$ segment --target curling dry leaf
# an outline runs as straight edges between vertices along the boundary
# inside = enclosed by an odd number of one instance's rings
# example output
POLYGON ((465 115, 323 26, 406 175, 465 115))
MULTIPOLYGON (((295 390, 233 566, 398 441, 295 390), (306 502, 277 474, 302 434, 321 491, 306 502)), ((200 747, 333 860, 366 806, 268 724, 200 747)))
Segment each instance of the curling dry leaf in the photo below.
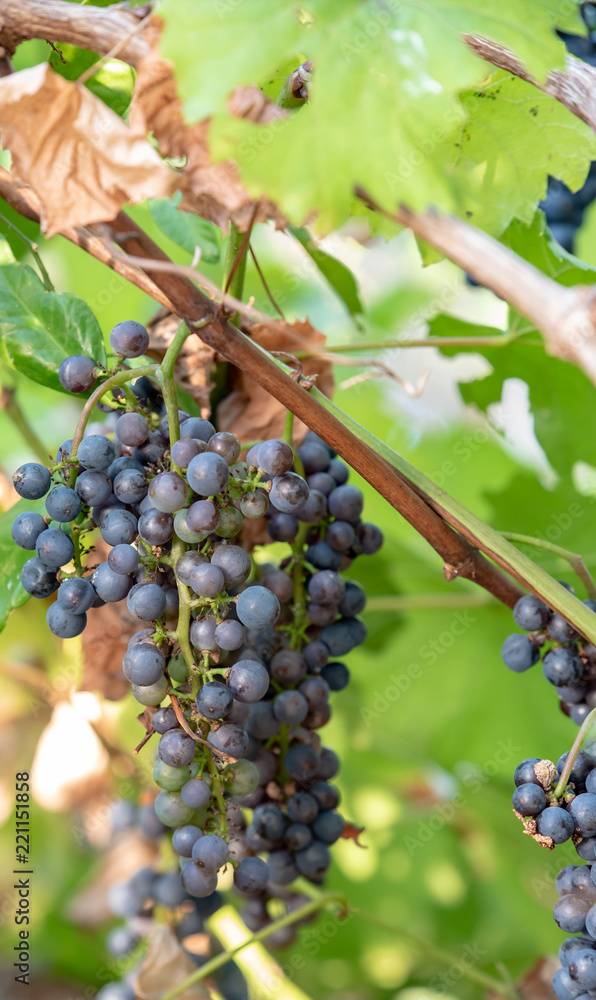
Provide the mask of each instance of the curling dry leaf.
POLYGON ((81 689, 89 691, 100 691, 109 700, 118 701, 130 691, 130 685, 122 671, 121 665, 128 646, 128 641, 138 628, 138 622, 123 609, 111 604, 105 604, 89 615, 88 624, 83 633, 82 640, 84 666, 81 689))
MULTIPOLYGON (((175 366, 175 375, 180 385, 188 392, 201 408, 202 415, 208 417, 210 413, 209 395, 213 387, 210 375, 214 359, 214 351, 201 341, 198 336, 190 336, 184 343, 175 366)), ((160 311, 148 327, 150 338, 150 343, 147 354, 156 360, 161 361, 181 323, 179 317, 160 311)))
MULTIPOLYGON (((149 939, 148 949, 136 980, 136 995, 143 1000, 160 1000, 165 994, 180 984, 196 969, 196 965, 184 950, 171 929, 163 925, 156 925, 149 939)), ((209 994, 199 982, 179 993, 179 1000, 208 1000, 209 994)))
MULTIPOLYGON (((232 430, 241 441, 260 440, 280 436, 283 431, 286 411, 282 404, 263 389, 246 373, 234 370, 232 392, 218 406, 217 423, 219 430, 232 430)), ((269 351, 284 352, 288 354, 307 349, 324 350, 325 336, 313 328, 309 321, 305 320, 290 324, 278 322, 256 324, 250 328, 250 334, 255 341, 269 351)), ((315 357, 306 359, 302 363, 304 376, 316 376, 316 387, 330 398, 333 390, 332 364, 328 361, 315 357)), ((307 432, 307 426, 296 419, 294 426, 294 438, 296 443, 300 443, 307 432)))
MULTIPOLYGON (((152 46, 151 53, 139 63, 130 118, 132 128, 142 137, 152 131, 163 156, 175 158, 187 157, 186 166, 180 176, 180 186, 183 192, 182 209, 196 213, 225 229, 230 219, 242 232, 247 229, 252 218, 255 203, 241 182, 235 162, 229 161, 212 164, 208 147, 209 120, 188 127, 183 119, 181 102, 177 94, 171 63, 161 57, 157 49, 161 27, 160 19, 154 18, 145 36, 152 46)), ((287 114, 255 87, 241 87, 231 95, 229 107, 232 114, 262 124, 278 122, 287 114)), ((255 222, 262 222, 273 217, 281 225, 285 224, 275 207, 266 199, 260 198, 255 222)))
POLYGON ((69 226, 84 225, 113 219, 126 202, 138 202, 151 197, 168 198, 176 187, 176 177, 145 138, 137 135, 110 109, 87 89, 53 72, 47 64, 43 63, 0 79, 0 126, 3 147, 11 150, 14 175, 32 186, 40 198, 43 230, 50 236, 69 226))

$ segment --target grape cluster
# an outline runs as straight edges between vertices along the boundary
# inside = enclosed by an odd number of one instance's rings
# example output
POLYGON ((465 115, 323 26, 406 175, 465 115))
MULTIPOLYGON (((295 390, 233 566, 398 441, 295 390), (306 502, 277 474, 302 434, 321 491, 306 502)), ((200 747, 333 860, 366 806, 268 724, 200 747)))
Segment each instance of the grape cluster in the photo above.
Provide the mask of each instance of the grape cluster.
POLYGON ((515 789, 512 800, 515 812, 525 820, 526 830, 548 848, 572 839, 580 858, 589 861, 596 861, 596 758, 590 751, 580 750, 575 758, 563 796, 555 797, 554 790, 563 770, 568 754, 563 754, 556 765, 547 759, 529 758, 521 762, 516 769, 514 776, 515 789))
MULTIPOLYGON (((582 188, 574 193, 561 181, 549 176, 546 198, 540 206, 545 213, 547 223, 553 237, 568 252, 573 253, 576 233, 582 223, 585 211, 596 197, 596 160, 591 165, 588 176, 582 188)), ((572 55, 591 65, 596 67, 596 5, 592 3, 582 3, 581 8, 582 16, 588 32, 583 36, 558 31, 572 55)))
MULTIPOLYGON (((111 391, 116 411, 102 424, 87 429, 74 455, 71 440, 61 445, 52 471, 34 462, 23 466, 14 475, 15 489, 28 500, 45 498, 46 515, 24 512, 15 518, 12 529, 14 543, 36 553, 22 568, 22 585, 32 597, 44 598, 58 591, 46 614, 49 629, 62 639, 80 635, 93 608, 126 600, 128 612, 144 626, 130 638, 122 669, 158 738, 153 777, 160 790, 152 806, 139 813, 138 824, 148 837, 169 834, 180 863, 180 876, 139 877, 142 890, 120 888, 122 913, 147 905, 147 900, 213 900, 220 870, 232 864, 235 892, 246 900, 245 920, 252 929, 268 924, 268 900, 282 898, 290 908, 299 896, 288 887, 299 876, 320 884, 331 862, 330 847, 345 832, 337 788, 329 783, 340 767, 336 753, 321 744, 317 731, 331 716, 330 694, 346 687, 350 670, 340 659, 365 640, 366 629, 358 616, 366 604, 363 588, 340 575, 358 555, 376 553, 383 542, 378 527, 362 521, 363 495, 348 479, 349 468, 311 431, 296 452, 287 442, 275 439, 254 444, 240 462, 241 442, 230 432, 218 432, 208 420, 179 411, 180 436, 171 433, 161 394, 148 379, 137 379, 131 392, 111 391), (278 563, 256 565, 237 539, 246 520, 263 519, 271 541, 289 543, 289 554, 278 563), (91 552, 96 530, 111 549, 105 561, 86 570, 81 556, 91 552), (253 810, 248 825, 243 809, 253 810)), ((78 355, 65 360, 59 372, 63 385, 71 391, 88 391, 98 378, 98 370, 91 360, 78 355)), ((137 323, 121 323, 111 332, 112 349, 122 357, 138 357, 147 347, 146 331, 137 323)), ((292 930, 279 935, 289 944, 292 930)))
MULTIPOLYGON (((542 667, 545 679, 555 687, 560 700, 562 710, 579 726, 591 710, 596 707, 596 647, 582 638, 561 616, 552 612, 541 600, 529 594, 519 599, 513 610, 514 621, 529 634, 515 634, 508 636, 502 646, 501 655, 506 666, 514 672, 523 672, 535 665, 542 657, 542 667)), ((596 611, 596 601, 589 599, 583 602, 591 611, 596 611)), ((572 593, 573 588, 564 584, 572 593)))

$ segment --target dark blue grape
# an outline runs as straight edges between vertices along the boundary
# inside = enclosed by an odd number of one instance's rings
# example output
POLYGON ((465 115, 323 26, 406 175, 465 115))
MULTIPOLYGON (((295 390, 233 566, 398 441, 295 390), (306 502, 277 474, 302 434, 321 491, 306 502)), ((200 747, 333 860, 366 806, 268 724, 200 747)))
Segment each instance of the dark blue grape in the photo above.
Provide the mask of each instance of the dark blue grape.
POLYGON ((130 577, 120 575, 113 572, 107 562, 100 564, 94 572, 91 578, 91 582, 96 592, 101 599, 106 602, 116 602, 122 600, 128 593, 132 585, 132 581, 130 577))
POLYGON ((173 463, 182 469, 186 469, 192 459, 197 455, 203 453, 206 449, 206 443, 197 439, 183 438, 175 442, 171 447, 171 458, 173 463))
POLYGON ((123 470, 117 474, 114 480, 113 485, 114 494, 122 503, 131 505, 138 504, 147 496, 148 490, 148 484, 144 473, 134 468, 123 469, 123 470))
POLYGON ((195 897, 202 898, 211 896, 215 891, 217 884, 217 874, 206 871, 190 861, 182 868, 181 875, 181 881, 184 888, 189 895, 195 897))
POLYGON ((147 686, 156 683, 164 673, 165 665, 165 658, 162 652, 153 644, 140 642, 134 645, 126 651, 123 661, 123 671, 128 680, 137 685, 147 686))
POLYGON ((236 604, 237 615, 241 622, 249 628, 258 629, 264 629, 275 624, 281 612, 279 601, 273 592, 263 587, 254 586, 248 588, 238 596, 236 604))
POLYGON ((596 989, 596 952, 588 947, 575 953, 569 965, 568 971, 571 980, 585 990, 592 990, 596 989))
POLYGON ((217 835, 209 834, 197 839, 193 845, 192 854, 193 862, 206 871, 211 872, 216 872, 226 864, 229 859, 229 850, 225 841, 217 835))
POLYGON ((82 507, 81 501, 75 491, 69 487, 63 486, 56 486, 49 494, 46 499, 45 505, 48 515, 54 520, 61 522, 68 522, 73 520, 78 516, 81 511, 82 507))
POLYGON ((340 797, 339 790, 334 786, 325 781, 318 781, 313 784, 309 790, 311 795, 315 798, 320 808, 324 810, 332 810, 336 808, 340 801, 340 797))
POLYGON ((320 605, 339 605, 344 596, 345 590, 345 585, 343 580, 336 572, 329 570, 317 571, 311 578, 307 588, 312 601, 320 605))
POLYGON ((205 497, 216 495, 226 488, 229 478, 229 468, 225 461, 218 455, 209 452, 205 452, 194 457, 189 464, 187 471, 188 483, 195 493, 205 497))
POLYGON ((307 437, 298 449, 298 454, 303 466, 306 475, 310 475, 327 470, 330 461, 331 455, 330 451, 327 445, 319 439, 307 437))
POLYGON ((596 833, 596 794, 587 792, 578 795, 573 799, 569 806, 569 811, 580 833, 585 837, 593 837, 596 833))
POLYGON ((326 781, 336 776, 339 770, 339 759, 336 753, 329 748, 323 746, 319 758, 319 762, 317 770, 317 777, 326 781))
POLYGON ((79 463, 86 469, 96 469, 102 471, 107 470, 115 459, 115 451, 114 446, 108 438, 100 434, 94 434, 84 437, 78 447, 77 456, 79 463))
POLYGON ((211 563, 222 571, 227 588, 232 588, 244 583, 250 574, 251 568, 251 560, 249 555, 242 547, 231 544, 223 543, 216 546, 211 558, 211 563))
POLYGON ((21 571, 20 577, 21 583, 25 591, 31 596, 39 599, 46 598, 58 588, 59 583, 56 577, 56 571, 48 568, 38 557, 34 557, 26 562, 21 571))
POLYGON ((528 758, 520 763, 517 767, 514 774, 514 782, 516 787, 523 784, 532 783, 539 785, 540 783, 534 771, 534 765, 540 762, 540 758, 528 758))
POLYGON ((326 645, 333 657, 345 655, 358 645, 362 644, 366 637, 366 629, 362 621, 357 618, 344 618, 324 628, 320 636, 320 641, 326 645))
POLYGON ((279 476, 289 471, 293 463, 293 455, 292 448, 285 442, 278 439, 272 439, 262 443, 257 447, 256 454, 256 465, 268 475, 273 476, 279 476))
POLYGON ((271 661, 271 676, 280 683, 287 685, 294 685, 299 683, 306 673, 307 669, 306 661, 302 653, 296 650, 281 650, 274 655, 271 661))
POLYGON ((163 762, 172 767, 182 767, 190 763, 194 759, 196 745, 193 739, 181 730, 168 730, 161 738, 158 744, 158 753, 163 762))
POLYGON ((35 545, 38 558, 50 569, 56 570, 70 562, 74 555, 74 545, 70 536, 60 529, 48 529, 39 535, 35 545))
POLYGON ((139 563, 139 554, 135 548, 128 544, 117 544, 110 552, 108 556, 108 564, 113 571, 121 575, 128 575, 133 574, 137 571, 139 563))
POLYGON ((115 480, 118 474, 126 469, 134 469, 138 472, 144 474, 144 467, 134 457, 128 456, 123 456, 114 460, 107 470, 106 474, 113 483, 115 480))
POLYGON ((46 620, 49 628, 52 633, 61 638, 71 638, 80 635, 85 628, 87 619, 85 614, 72 614, 65 610, 57 602, 49 606, 46 616, 46 620))
POLYGON ((211 730, 206 741, 216 748, 216 749, 236 758, 243 758, 246 754, 249 744, 249 740, 247 732, 241 726, 231 723, 225 723, 216 730, 211 730))
POLYGON ((542 629, 546 623, 550 614, 550 609, 540 600, 531 594, 526 594, 518 600, 513 609, 513 616, 516 623, 519 627, 527 631, 533 631, 542 629))
POLYGON ((119 323, 114 326, 110 334, 110 343, 114 353, 125 358, 134 358, 143 355, 149 346, 149 335, 147 329, 141 324, 133 320, 127 320, 119 323))
POLYGON ((129 954, 134 948, 138 941, 138 937, 128 928, 123 926, 119 926, 112 929, 108 934, 106 938, 106 948, 110 955, 116 958, 122 958, 129 954))
POLYGON ((171 873, 162 875, 156 878, 154 884, 154 896, 157 903, 172 908, 180 906, 187 898, 187 894, 181 883, 178 873, 171 873))
POLYGON ((281 604, 287 603, 293 599, 293 582, 291 577, 286 571, 273 568, 267 570, 263 575, 261 579, 261 584, 275 593, 281 604))
POLYGON ((310 670, 315 673, 320 671, 327 663, 329 659, 329 649, 324 643, 318 640, 314 640, 303 647, 302 654, 307 665, 310 670))
POLYGON ((273 478, 269 495, 270 501, 279 512, 287 514, 295 514, 303 508, 307 502, 310 492, 306 481, 296 473, 288 472, 273 478))
POLYGON ((82 614, 89 610, 93 605, 96 598, 96 594, 93 586, 90 580, 80 577, 73 577, 62 582, 59 588, 57 596, 57 601, 64 610, 72 614, 82 614))
POLYGON ((555 844, 560 844, 570 839, 574 831, 574 821, 568 812, 564 809, 558 806, 550 806, 537 816, 537 829, 540 834, 551 838, 555 844))
POLYGON ((240 454, 241 447, 240 442, 236 436, 229 432, 216 432, 209 440, 207 450, 222 457, 228 466, 233 465, 237 460, 240 454))
POLYGON ((171 539, 174 533, 174 522, 171 514, 159 511, 154 508, 150 508, 141 514, 138 523, 138 532, 141 538, 151 546, 163 546, 171 539))
POLYGON ((304 505, 297 511, 296 516, 300 521, 309 524, 315 524, 324 519, 327 513, 327 500, 323 493, 316 490, 310 490, 308 499, 304 505))
POLYGON ((319 809, 318 802, 312 794, 305 792, 298 792, 289 798, 287 805, 288 816, 293 823, 304 824, 311 824, 318 813, 319 809))
POLYGON ((256 807, 253 812, 252 824, 259 835, 273 842, 279 840, 283 835, 286 825, 286 819, 280 807, 273 803, 268 802, 256 807))
POLYGON ((277 850, 270 853, 267 862, 269 870, 269 877, 271 882, 276 885, 286 885, 294 881, 298 876, 299 872, 295 862, 294 856, 288 850, 277 850))
POLYGON ((291 690, 287 690, 282 692, 276 696, 273 702, 273 710, 276 717, 282 724, 293 726, 298 725, 303 722, 307 715, 309 710, 308 702, 303 694, 299 691, 291 690))
POLYGON ((189 633, 190 640, 193 646, 200 650, 213 651, 217 650, 218 646, 215 638, 216 622, 215 616, 202 619, 198 619, 192 622, 189 633))
MULTIPOLYGON (((316 490, 321 493, 326 497, 335 489, 338 484, 332 476, 327 472, 322 471, 307 476, 306 480, 310 490, 316 490)), ((351 530, 350 545, 355 536, 354 529, 350 525, 351 530)))
POLYGON ((214 426, 206 419, 195 417, 190 417, 180 423, 180 437, 196 439, 208 443, 215 432, 214 426))
POLYGON ((181 796, 184 803, 194 809, 201 809, 209 803, 211 796, 211 790, 206 781, 198 778, 194 778, 187 781, 181 788, 181 796))
POLYGON ((213 598, 223 591, 225 583, 223 572, 216 566, 210 563, 202 563, 195 568, 190 575, 190 584, 195 593, 200 597, 209 598, 213 598))
POLYGON ((332 549, 341 553, 347 551, 354 543, 356 536, 355 531, 353 526, 347 522, 343 521, 334 521, 329 526, 325 538, 326 542, 332 549))
POLYGON ((555 686, 572 685, 581 679, 583 671, 583 664, 579 657, 570 650, 564 647, 555 647, 546 654, 543 661, 543 672, 546 679, 555 686))
POLYGON ((552 987, 557 1000, 575 1000, 576 997, 579 998, 578 990, 580 989, 569 977, 567 968, 560 968, 555 974, 552 981, 552 987))
POLYGON ((345 484, 336 488, 328 497, 328 504, 329 512, 334 518, 351 523, 357 522, 362 512, 363 506, 363 494, 359 488, 349 484, 345 484))
POLYGON ((149 427, 146 418, 139 413, 135 412, 125 412, 118 420, 116 424, 116 435, 121 443, 129 447, 136 447, 141 445, 148 439, 149 427))
POLYGON ((175 570, 177 578, 186 586, 190 586, 190 575, 197 566, 205 562, 205 559, 193 550, 187 550, 178 560, 176 564, 175 570))
POLYGON ((237 889, 241 892, 248 895, 256 894, 262 892, 265 888, 269 879, 269 868, 266 862, 259 858, 255 857, 246 857, 241 860, 234 873, 234 883, 237 889))
POLYGON ((187 824, 176 829, 172 836, 172 846, 176 853, 185 858, 191 858, 192 854, 192 849, 197 840, 203 836, 203 831, 195 825, 187 824))
POLYGON ((51 485, 51 478, 48 469, 38 463, 26 463, 17 469, 13 476, 13 482, 16 492, 22 497, 29 500, 41 499, 47 493, 51 485))
POLYGON ((331 861, 331 857, 329 849, 326 844, 319 841, 314 841, 305 850, 298 852, 295 856, 295 860, 296 866, 300 874, 311 880, 320 881, 329 868, 331 861))
POLYGON ((317 816, 312 825, 312 829, 314 834, 317 839, 327 844, 335 843, 342 835, 345 825, 345 820, 339 813, 333 810, 324 810, 317 816))
POLYGON ((98 506, 107 502, 112 493, 112 484, 110 478, 105 472, 98 470, 88 470, 81 473, 77 478, 75 484, 75 490, 82 503, 91 506, 98 506))
POLYGON ((342 663, 336 662, 328 664, 321 669, 321 676, 332 691, 338 691, 342 690, 348 685, 350 678, 350 673, 348 668, 342 663))
POLYGON ((88 391, 93 385, 96 380, 94 372, 96 366, 94 361, 90 358, 84 355, 73 355, 66 358, 60 365, 58 372, 58 377, 61 384, 66 391, 73 393, 82 393, 88 391))
POLYGON ((546 808, 547 800, 544 790, 537 784, 533 783, 519 785, 513 794, 512 800, 514 809, 523 816, 536 816, 546 808))
POLYGON ((164 472, 157 475, 151 482, 149 486, 149 496, 155 509, 167 513, 172 513, 178 511, 186 504, 188 496, 188 488, 184 479, 177 472, 164 472))
POLYGON ((329 464, 327 471, 335 480, 338 486, 343 485, 347 480, 349 476, 349 469, 339 458, 332 458, 329 464))
POLYGON ((574 934, 583 932, 586 927, 586 917, 591 907, 591 905, 589 901, 571 894, 568 894, 561 897, 555 904, 553 912, 554 919, 557 924, 564 932, 574 934))
POLYGON ((232 705, 232 694, 226 685, 218 681, 208 681, 202 685, 197 694, 196 701, 197 709, 201 714, 210 719, 216 719, 223 718, 229 711, 232 705))
POLYGON ((538 648, 527 635, 514 634, 506 638, 501 649, 501 656, 504 663, 509 669, 515 672, 522 672, 530 668, 539 660, 540 656, 538 648))
POLYGON ((133 616, 143 621, 155 621, 163 615, 166 607, 166 598, 163 589, 154 583, 141 583, 132 587, 127 597, 127 608, 133 616))
POLYGON ((172 706, 168 706, 159 709, 152 715, 151 722, 155 731, 162 735, 166 732, 172 729, 178 728, 179 724, 174 710, 172 706))
POLYGON ((305 849, 311 843, 313 838, 311 830, 308 825, 297 823, 292 823, 287 829, 284 838, 285 843, 288 849, 293 852, 305 849))
POLYGON ((309 563, 317 569, 324 570, 339 570, 341 566, 343 557, 341 553, 332 549, 326 541, 320 540, 308 547, 306 554, 306 558, 309 563))
POLYGON ((383 545, 384 537, 380 528, 374 524, 365 522, 358 524, 356 531, 356 542, 353 544, 357 554, 373 555, 377 553, 383 545))
POLYGON ((267 740, 277 735, 280 729, 280 724, 273 712, 272 704, 269 702, 262 702, 253 703, 247 727, 251 736, 258 740, 267 740))
POLYGON ((568 643, 577 638, 578 634, 576 630, 558 614, 553 613, 548 620, 546 627, 550 638, 557 642, 568 643))
MULTIPOLYGON (((259 662, 248 660, 239 660, 231 668, 227 680, 228 687, 234 698, 240 702, 251 703, 259 701, 266 693, 269 687, 269 675, 264 667, 259 662)), ((237 624, 231 622, 228 624, 237 624)))
POLYGON ((102 519, 101 528, 100 527, 102 538, 106 541, 108 545, 113 546, 120 544, 130 544, 136 539, 138 531, 138 525, 137 518, 129 511, 121 509, 114 509, 112 508, 107 510, 102 519))
POLYGON ((241 623, 233 619, 228 619, 220 623, 215 629, 214 637, 216 642, 220 649, 230 651, 237 650, 244 644, 245 634, 244 628, 241 623))
POLYGON ((292 543, 295 539, 298 531, 299 525, 297 518, 290 514, 280 513, 272 514, 267 526, 268 533, 273 541, 287 542, 292 543))
POLYGON ((564 940, 559 949, 559 960, 564 967, 567 967, 574 956, 580 951, 582 951, 586 948, 596 950, 596 942, 590 941, 583 937, 572 937, 564 940))
MULTIPOLYGON (((572 768, 569 780, 574 786, 574 790, 576 794, 585 790, 585 783, 588 775, 596 766, 596 758, 590 753, 584 750, 580 750, 577 755, 572 768)), ((568 751, 559 758, 557 765, 557 772, 561 774, 568 756, 568 751)))
POLYGON ((287 752, 284 759, 284 766, 289 775, 298 781, 307 781, 315 776, 317 771, 318 759, 317 755, 314 749, 308 745, 298 744, 291 747, 287 752))
POLYGON ((47 526, 42 516, 36 512, 26 511, 17 515, 14 519, 11 526, 11 533, 13 541, 21 548, 25 550, 34 550, 36 546, 36 542, 41 533, 46 530, 47 526))

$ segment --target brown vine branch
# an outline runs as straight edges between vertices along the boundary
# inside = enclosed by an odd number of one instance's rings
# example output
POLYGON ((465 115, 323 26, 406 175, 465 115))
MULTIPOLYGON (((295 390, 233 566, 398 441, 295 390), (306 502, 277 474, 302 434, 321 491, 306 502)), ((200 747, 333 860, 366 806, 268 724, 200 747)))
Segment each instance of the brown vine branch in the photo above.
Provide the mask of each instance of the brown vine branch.
POLYGON ((0 7, 0 45, 11 56, 20 42, 35 38, 43 39, 51 43, 56 40, 94 51, 101 55, 106 55, 122 44, 118 50, 119 58, 135 66, 150 52, 149 46, 141 34, 135 34, 136 25, 151 11, 149 5, 125 10, 121 6, 106 8, 74 4, 65 0, 2 0, 0 7))
POLYGON ((395 213, 386 211, 362 188, 356 188, 356 194, 369 208, 408 228, 418 237, 430 244, 529 319, 543 335, 548 353, 561 359, 577 364, 592 382, 596 384, 596 288, 578 285, 568 288, 558 284, 497 240, 455 216, 441 215, 435 212, 415 213, 401 205, 395 213))
MULTIPOLYGON (((124 249, 136 259, 143 258, 167 263, 167 270, 157 272, 156 281, 160 291, 160 302, 164 295, 173 309, 190 327, 207 317, 212 317, 212 323, 198 332, 202 340, 241 370, 249 372, 258 383, 313 429, 380 493, 437 551, 446 566, 449 580, 461 575, 472 580, 511 607, 521 594, 520 589, 489 562, 459 533, 452 530, 410 483, 314 399, 269 357, 219 314, 219 306, 205 295, 186 277, 180 274, 158 245, 125 214, 121 212, 111 225, 124 249)), ((138 284, 139 268, 116 258, 108 248, 88 239, 85 230, 75 229, 61 234, 113 268, 117 263, 119 272, 126 278, 129 267, 131 280, 138 284)), ((29 218, 39 218, 39 201, 31 189, 11 184, 9 173, 0 169, 0 195, 19 212, 25 207, 29 218)), ((527 587, 530 583, 519 578, 527 587)))

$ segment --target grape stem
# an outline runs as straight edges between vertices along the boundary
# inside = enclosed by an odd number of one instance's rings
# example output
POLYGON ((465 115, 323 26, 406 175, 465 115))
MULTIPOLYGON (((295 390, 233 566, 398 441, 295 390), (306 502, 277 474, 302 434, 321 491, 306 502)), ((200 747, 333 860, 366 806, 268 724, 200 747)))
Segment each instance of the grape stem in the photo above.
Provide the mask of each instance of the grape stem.
POLYGON ((584 562, 582 554, 572 552, 548 541, 523 534, 511 532, 500 532, 505 539, 513 542, 527 545, 553 553, 568 562, 578 577, 584 585, 589 598, 596 599, 596 587, 593 578, 584 562))
POLYGON ((136 368, 121 371, 102 382, 87 399, 80 416, 73 437, 70 452, 71 462, 76 459, 79 447, 88 421, 95 406, 110 389, 124 385, 128 382, 143 376, 155 375, 159 366, 155 365, 147 365, 136 368))
POLYGON ((3 386, 0 389, 0 407, 41 462, 45 465, 48 458, 48 451, 28 421, 18 402, 15 387, 3 386))
POLYGON ((328 892, 313 900, 301 907, 285 915, 249 937, 245 941, 233 948, 218 955, 206 962, 182 982, 163 996, 162 1000, 174 1000, 196 983, 208 977, 230 961, 241 951, 247 947, 265 940, 268 936, 309 916, 331 903, 338 903, 346 913, 348 905, 346 897, 342 893, 334 892, 328 892))
POLYGON ((29 249, 39 269, 45 291, 53 292, 55 289, 41 257, 39 253, 38 244, 30 239, 8 218, 2 213, 0 213, 0 218, 4 224, 10 228, 17 236, 29 249))
POLYGON ((596 708, 591 711, 582 724, 567 756, 564 767, 554 791, 555 798, 561 798, 565 791, 573 767, 580 750, 583 742, 596 718, 596 708))

